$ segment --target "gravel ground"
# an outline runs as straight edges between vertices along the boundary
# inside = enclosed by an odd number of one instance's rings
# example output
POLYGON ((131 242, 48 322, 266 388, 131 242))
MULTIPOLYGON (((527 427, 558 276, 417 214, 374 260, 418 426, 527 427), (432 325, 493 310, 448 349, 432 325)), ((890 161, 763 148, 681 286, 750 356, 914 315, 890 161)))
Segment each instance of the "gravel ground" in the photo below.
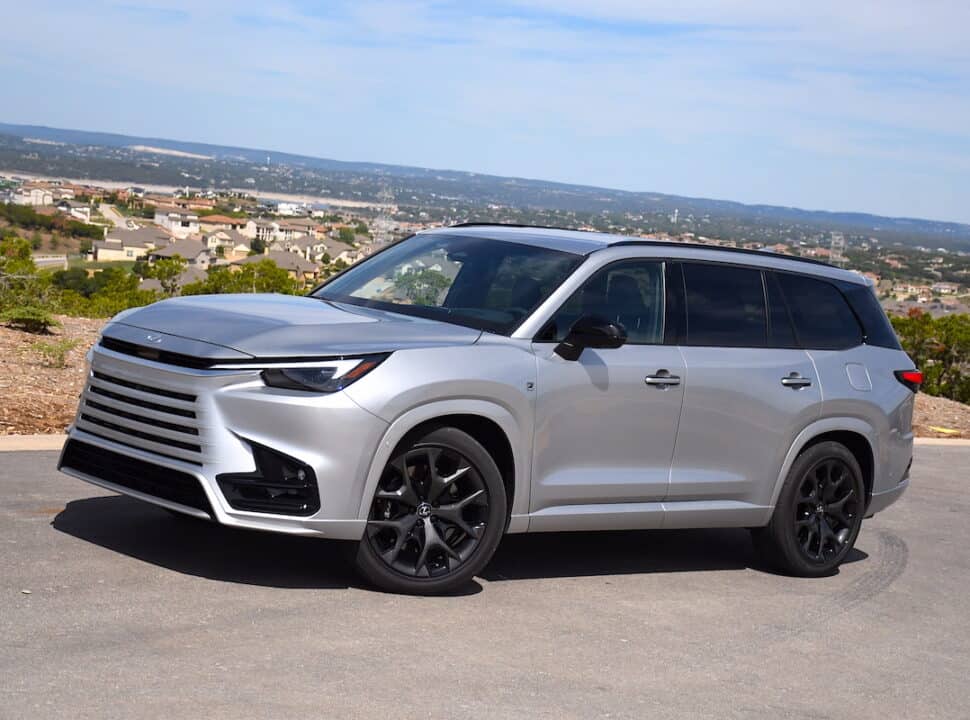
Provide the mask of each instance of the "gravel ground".
MULTIPOLYGON (((104 321, 100 319, 58 317, 64 326, 49 336, 38 336, 0 326, 0 389, 5 401, 0 407, 0 435, 16 434, 61 433, 74 418, 78 394, 84 389, 84 355, 94 342, 104 321), (69 353, 66 368, 46 367, 42 356, 30 347, 38 341, 52 341, 61 338, 78 339, 78 347, 69 353)), ((917 396, 914 426, 919 437, 970 438, 970 406, 942 398, 931 397, 921 393, 917 396)))

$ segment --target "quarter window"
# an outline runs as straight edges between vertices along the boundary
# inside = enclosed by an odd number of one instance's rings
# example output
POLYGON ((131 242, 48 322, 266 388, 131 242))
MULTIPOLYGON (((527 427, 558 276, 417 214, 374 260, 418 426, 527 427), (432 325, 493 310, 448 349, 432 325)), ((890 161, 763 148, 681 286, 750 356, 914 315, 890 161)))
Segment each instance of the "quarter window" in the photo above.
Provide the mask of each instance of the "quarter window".
POLYGON ((623 325, 627 331, 629 344, 660 344, 663 339, 663 263, 659 261, 635 260, 615 263, 599 270, 559 309, 537 338, 544 342, 562 342, 573 323, 583 315, 595 315, 623 325))
POLYGON ((683 267, 686 296, 687 326, 687 344, 698 346, 764 347, 767 340, 765 294, 760 270, 716 264, 685 263, 683 267))
POLYGON ((800 343, 803 347, 813 349, 844 349, 862 344, 862 333, 857 319, 840 291, 832 284, 823 280, 790 273, 777 273, 777 278, 787 301, 800 343))

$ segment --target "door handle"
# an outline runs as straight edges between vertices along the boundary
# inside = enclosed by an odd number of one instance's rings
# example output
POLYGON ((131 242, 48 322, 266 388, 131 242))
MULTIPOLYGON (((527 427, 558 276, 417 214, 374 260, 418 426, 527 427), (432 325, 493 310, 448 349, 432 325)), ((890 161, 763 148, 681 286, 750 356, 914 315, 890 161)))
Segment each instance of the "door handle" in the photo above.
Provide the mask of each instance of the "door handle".
POLYGON ((797 390, 812 385, 812 381, 808 378, 802 377, 798 372, 792 372, 787 376, 782 378, 781 382, 783 386, 789 387, 797 390))
POLYGON ((680 377, 671 374, 666 370, 658 370, 656 374, 645 376, 645 384, 662 388, 679 385, 681 381, 680 377))

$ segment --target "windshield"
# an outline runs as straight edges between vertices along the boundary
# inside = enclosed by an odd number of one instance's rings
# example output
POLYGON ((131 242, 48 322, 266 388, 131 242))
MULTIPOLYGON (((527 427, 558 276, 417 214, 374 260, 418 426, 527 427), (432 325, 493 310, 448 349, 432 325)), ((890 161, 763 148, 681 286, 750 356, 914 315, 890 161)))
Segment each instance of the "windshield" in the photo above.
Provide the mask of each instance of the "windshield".
POLYGON ((451 322, 507 335, 562 283, 583 260, 581 255, 494 239, 453 235, 432 234, 413 236, 351 268, 313 293, 317 298, 379 308, 396 312, 451 322))

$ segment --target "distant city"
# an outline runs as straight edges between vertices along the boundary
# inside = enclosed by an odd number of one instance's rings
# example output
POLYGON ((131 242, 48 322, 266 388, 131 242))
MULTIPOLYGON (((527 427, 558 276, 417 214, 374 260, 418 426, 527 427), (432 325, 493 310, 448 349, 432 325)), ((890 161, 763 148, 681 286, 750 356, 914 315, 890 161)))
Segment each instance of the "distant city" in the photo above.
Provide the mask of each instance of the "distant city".
MULTIPOLYGON (((923 220, 884 218, 861 214, 838 214, 610 190, 456 172, 332 161, 251 150, 44 128, 0 125, 0 224, 28 229, 38 267, 86 265, 92 268, 181 257, 186 263, 181 284, 199 281, 211 267, 238 267, 264 259, 272 260, 303 286, 309 286, 391 243, 424 228, 476 221, 534 224, 617 233, 666 241, 710 244, 807 257, 839 265, 869 277, 888 311, 904 313, 915 307, 935 315, 967 311, 970 300, 970 225, 923 220)), ((145 277, 146 287, 159 281, 145 277)))

